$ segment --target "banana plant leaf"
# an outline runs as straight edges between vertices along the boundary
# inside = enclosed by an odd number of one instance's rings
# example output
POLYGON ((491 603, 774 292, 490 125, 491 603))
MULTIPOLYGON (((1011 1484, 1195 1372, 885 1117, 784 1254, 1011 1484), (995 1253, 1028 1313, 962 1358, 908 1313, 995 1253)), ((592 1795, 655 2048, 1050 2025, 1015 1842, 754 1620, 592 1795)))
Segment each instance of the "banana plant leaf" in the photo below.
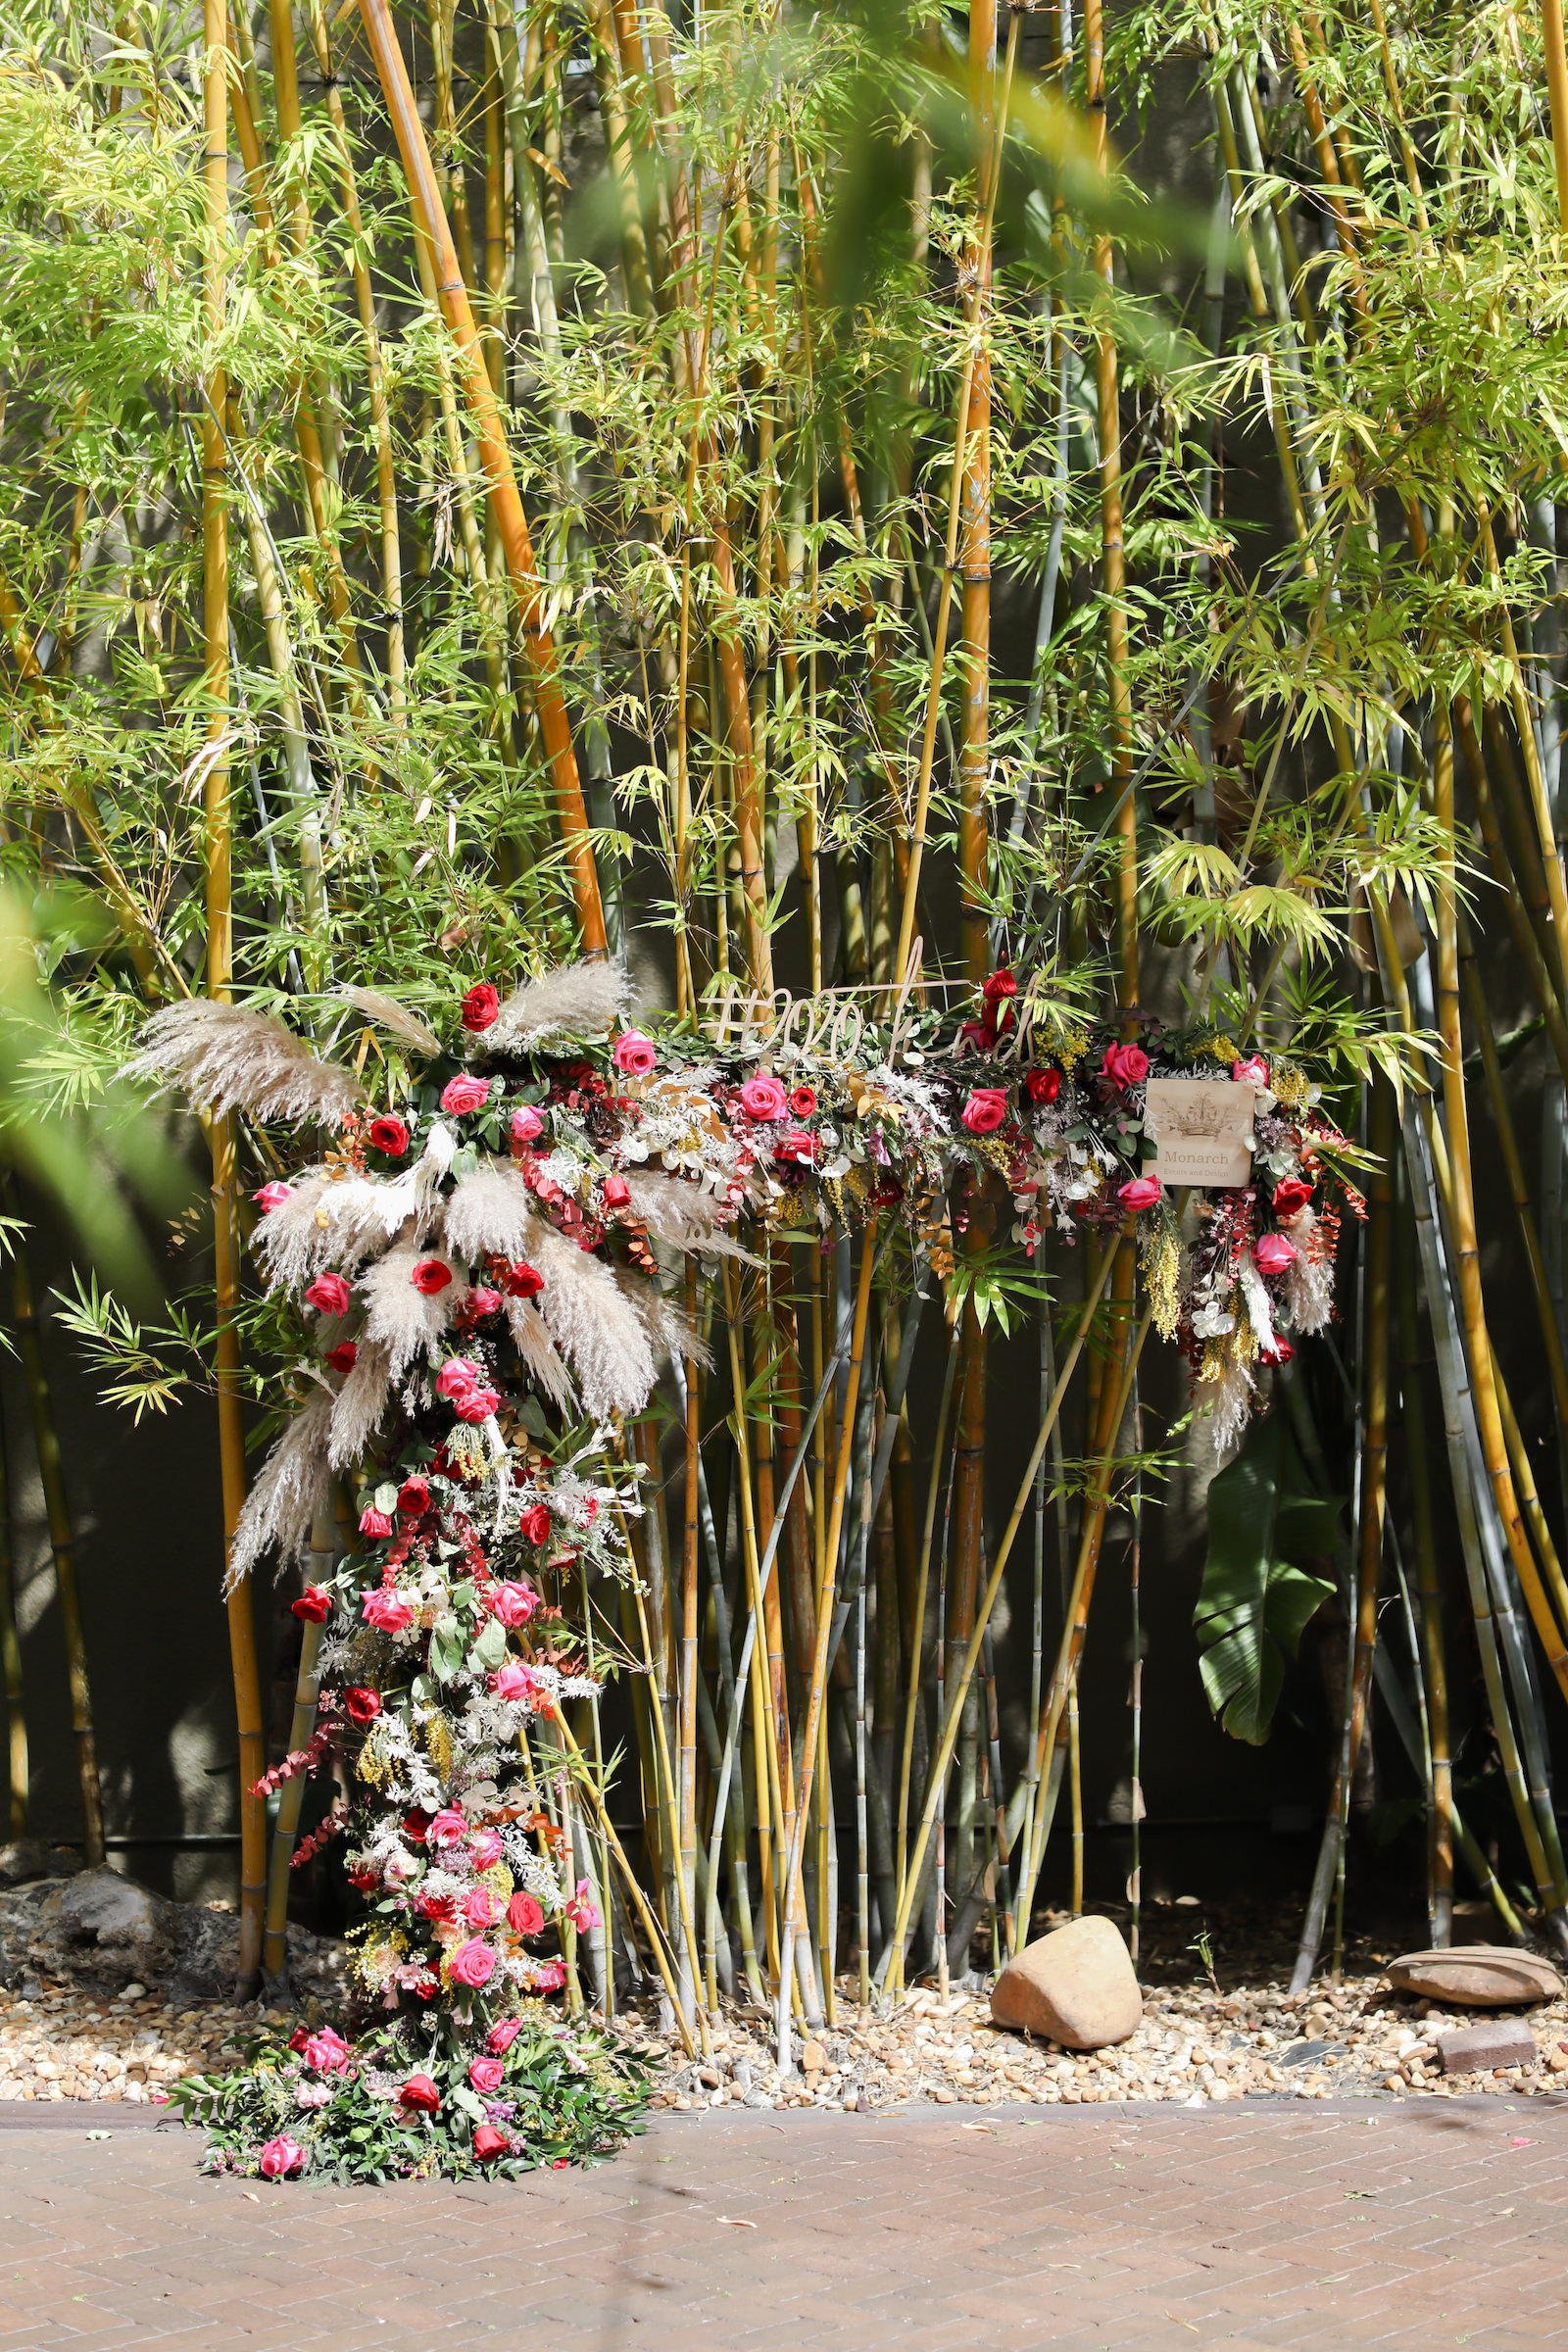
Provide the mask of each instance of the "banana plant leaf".
POLYGON ((1228 1734, 1254 1745, 1266 1741, 1283 1683, 1287 1658, 1295 1658, 1301 1634, 1334 1586, 1300 1563, 1335 1551, 1338 1504, 1316 1494, 1282 1414, 1275 1412, 1255 1424, 1239 1456, 1213 1479, 1208 1490, 1208 1548, 1194 1621, 1202 1652, 1199 1666, 1209 1702, 1228 1734))

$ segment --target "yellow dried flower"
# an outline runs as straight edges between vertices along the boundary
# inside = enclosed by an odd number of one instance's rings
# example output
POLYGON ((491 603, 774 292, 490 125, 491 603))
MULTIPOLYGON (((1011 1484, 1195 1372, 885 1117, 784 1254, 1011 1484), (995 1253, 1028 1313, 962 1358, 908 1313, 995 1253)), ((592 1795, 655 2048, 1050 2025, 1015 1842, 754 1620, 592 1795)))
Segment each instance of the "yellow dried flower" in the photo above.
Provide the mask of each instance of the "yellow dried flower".
POLYGON ((1240 1049, 1228 1036, 1220 1034, 1200 1049, 1203 1054, 1223 1063, 1229 1064, 1242 1057, 1240 1049))
POLYGON ((1090 1037, 1088 1031, 1078 1029, 1065 1032, 1057 1046, 1054 1056, 1069 1079, 1077 1063, 1082 1059, 1090 1045, 1090 1037))
POLYGON ((450 1780, 454 1759, 454 1747, 452 1731, 443 1714, 436 1710, 427 1719, 424 1726, 424 1740, 427 1752, 438 1776, 443 1783, 450 1780))
POLYGON ((1140 1251, 1154 1326, 1162 1339, 1170 1341, 1175 1338, 1179 1322, 1181 1250, 1177 1235, 1166 1226, 1140 1239, 1140 1251))
POLYGON ((390 1768, 378 1726, 365 1742, 356 1765, 357 1776, 368 1785, 379 1788, 387 1780, 390 1768))
POLYGON ((1298 1112, 1307 1108, 1309 1097, 1309 1083, 1306 1073, 1298 1065, 1276 1062, 1271 1073, 1270 1086, 1281 1107, 1289 1112, 1298 1112))

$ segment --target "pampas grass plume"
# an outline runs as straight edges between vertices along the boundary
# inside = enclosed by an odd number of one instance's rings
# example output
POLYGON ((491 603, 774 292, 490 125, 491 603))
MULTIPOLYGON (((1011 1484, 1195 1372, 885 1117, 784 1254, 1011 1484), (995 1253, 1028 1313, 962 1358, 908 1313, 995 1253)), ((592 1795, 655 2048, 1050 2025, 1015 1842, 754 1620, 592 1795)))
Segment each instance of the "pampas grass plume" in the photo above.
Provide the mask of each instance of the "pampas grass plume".
POLYGON ((314 1517, 329 1496, 330 1485, 328 1446, 335 1400, 329 1392, 319 1388, 287 1425, 247 1496, 236 1525, 224 1586, 225 1594, 234 1589, 272 1545, 277 1545, 280 1567, 302 1557, 308 1547, 314 1517))
POLYGON ((236 1107, 259 1119, 316 1120, 335 1129, 364 1095, 350 1070, 323 1061, 276 1018, 248 1008, 197 998, 160 1009, 145 1025, 125 1074, 136 1080, 178 1088, 219 1116, 236 1107))
POLYGON ((552 1033, 566 1033, 587 1038, 602 1035, 611 1028, 628 1002, 628 985, 624 967, 603 960, 592 960, 560 967, 513 992, 502 1004, 497 1018, 479 1042, 478 1050, 485 1054, 512 1050, 552 1033))

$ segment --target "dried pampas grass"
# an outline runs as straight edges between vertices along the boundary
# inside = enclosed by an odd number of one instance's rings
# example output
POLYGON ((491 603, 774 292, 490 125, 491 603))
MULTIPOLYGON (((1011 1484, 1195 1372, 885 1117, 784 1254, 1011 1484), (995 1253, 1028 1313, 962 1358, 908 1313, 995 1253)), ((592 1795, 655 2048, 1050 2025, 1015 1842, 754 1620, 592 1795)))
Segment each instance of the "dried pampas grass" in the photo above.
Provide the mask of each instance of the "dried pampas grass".
POLYGON ((488 1055, 516 1049, 551 1034, 565 1033, 586 1038, 604 1035, 612 1025, 628 1002, 628 983, 624 967, 601 959, 563 966, 519 988, 503 1002, 496 1020, 478 1042, 478 1052, 488 1055))
POLYGON ((1309 1205, 1283 1222, 1288 1236, 1296 1243, 1298 1253, 1286 1275, 1285 1292, 1296 1331, 1314 1334, 1327 1328, 1332 1320, 1333 1304, 1332 1264, 1317 1234, 1317 1218, 1309 1205))
POLYGON ((366 1337, 387 1348, 389 1378, 398 1379, 417 1355, 434 1350, 446 1329, 451 1308, 466 1295, 466 1286, 458 1276, 434 1297, 416 1290, 412 1279, 414 1266, 426 1254, 414 1243, 403 1243, 369 1267, 358 1286, 367 1302, 366 1337))
POLYGON ((534 1260, 546 1284, 538 1304, 551 1333, 570 1362, 588 1411, 601 1422, 614 1412, 640 1412, 654 1385, 656 1369, 651 1342, 639 1316, 622 1297, 611 1269, 552 1230, 542 1228, 534 1260))
POLYGON ((301 1558, 309 1547, 313 1520, 330 1494, 329 1435, 335 1400, 329 1392, 319 1388, 296 1414, 278 1440, 243 1504, 236 1526, 224 1585, 225 1594, 234 1589, 272 1545, 278 1547, 280 1567, 301 1558))
POLYGON ((382 1421, 391 1388, 391 1350, 384 1343, 361 1339, 356 1359, 332 1404, 328 1456, 331 1469, 338 1472, 357 1463, 382 1421))
POLYGON ((628 1269, 615 1269, 615 1281, 623 1298, 631 1305, 649 1338, 657 1358, 676 1357, 711 1370, 712 1356, 681 1302, 665 1294, 657 1282, 641 1276, 628 1269))
POLYGON ((323 1061, 275 1017, 240 1006, 195 998, 157 1011, 141 1030, 138 1050, 126 1067, 127 1077, 179 1089, 218 1115, 237 1108, 260 1120, 316 1120, 335 1129, 364 1095, 351 1070, 323 1061))
POLYGON ((471 1263, 478 1262, 492 1250, 513 1258, 528 1255, 530 1243, 537 1230, 530 1188, 520 1169, 508 1160, 487 1156, 472 1173, 461 1179, 447 1204, 443 1229, 448 1247, 471 1263))
POLYGON ((344 984, 338 989, 337 994, 366 1016, 422 1056, 433 1056, 441 1052, 441 1041, 430 1028, 395 999, 379 991, 344 984))
POLYGON ((725 1229, 722 1204, 698 1185, 656 1172, 627 1173, 630 1213, 645 1224, 652 1237, 683 1251, 693 1250, 733 1257, 750 1264, 757 1262, 725 1229))
POLYGON ((504 1300, 507 1319, 519 1355, 539 1390, 554 1403, 565 1411, 575 1410, 577 1396, 564 1363, 540 1313, 530 1301, 509 1297, 504 1300))

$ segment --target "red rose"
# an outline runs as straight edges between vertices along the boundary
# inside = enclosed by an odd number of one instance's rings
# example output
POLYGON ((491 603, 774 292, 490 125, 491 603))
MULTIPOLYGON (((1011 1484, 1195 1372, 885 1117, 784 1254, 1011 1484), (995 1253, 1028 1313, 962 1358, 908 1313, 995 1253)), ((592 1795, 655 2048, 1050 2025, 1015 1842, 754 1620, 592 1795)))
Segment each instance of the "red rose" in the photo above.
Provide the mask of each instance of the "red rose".
POLYGON ((473 1033, 481 1033, 489 1029, 497 1019, 500 1004, 498 991, 491 983, 480 983, 469 989, 464 997, 462 1004, 462 1019, 465 1030, 473 1033))
POLYGON ((1054 1068, 1031 1070, 1025 1080, 1025 1087, 1031 1101, 1038 1104, 1051 1104, 1056 1100, 1061 1084, 1061 1072, 1054 1068))
POLYGON ((351 1295, 350 1286, 342 1276, 334 1272, 324 1272, 317 1277, 305 1293, 305 1302, 324 1314, 338 1316, 345 1312, 350 1302, 351 1295))
POLYGON ((368 1132, 368 1141, 372 1147, 387 1156, 400 1157, 407 1152, 409 1141, 409 1131, 404 1121, 394 1114, 379 1114, 372 1120, 368 1132))
POLYGON ((983 1001, 988 1007, 994 1007, 1003 1000, 1015 997, 1018 989, 1017 979, 1009 968, 1004 967, 992 975, 986 982, 983 989, 983 1001))
POLYGON ((606 1178, 603 1187, 603 1198, 606 1205, 614 1208, 622 1208, 629 1204, 630 1197, 629 1187, 624 1176, 617 1174, 612 1174, 606 1178))
POLYGON ((290 2036, 287 2045, 290 2050, 296 2053, 303 2053, 310 2037, 307 2028, 300 2025, 290 2036))
POLYGON ((510 2143, 505 2134, 489 2124, 483 2124, 475 2130, 472 2145, 475 2158, 481 2161, 488 2161, 508 2151, 510 2143))
POLYGON ((429 1505, 429 1490, 427 1482, 422 1475, 413 1474, 405 1481, 399 1493, 397 1506, 400 1513, 412 1517, 422 1515, 429 1505))
POLYGON ((507 1923, 514 1933, 522 1936, 535 1936, 544 1928, 544 1914, 541 1906, 533 1895, 523 1890, 513 1895, 508 1904, 507 1923))
POLYGON ((405 2106, 426 2113, 435 2113, 440 2107, 440 2094, 431 2077, 421 2072, 416 2072, 409 2078, 399 2093, 400 2101, 405 2106))
POLYGON ((533 1298, 545 1287, 542 1275, 527 1261, 520 1259, 514 1262, 503 1279, 503 1288, 508 1296, 523 1299, 533 1298))
POLYGON ((532 1506, 522 1512, 519 1519, 519 1531, 528 1543, 537 1546, 543 1546, 550 1539, 552 1522, 550 1511, 546 1505, 540 1503, 532 1506))
POLYGON ((1295 1216, 1311 1201, 1311 1187, 1308 1183, 1298 1178, 1283 1179, 1275 1188, 1271 1201, 1276 1215, 1283 1219, 1295 1216))
POLYGON ((1292 1343, 1282 1336, 1276 1336, 1271 1347, 1260 1348, 1258 1360, 1265 1365, 1281 1366, 1293 1360, 1295 1352, 1292 1343))
POLYGON ((343 1342, 327 1351, 324 1362, 341 1375, 346 1376, 353 1368, 357 1360, 357 1345, 351 1342, 343 1342))
POLYGON ((450 1926, 456 1922, 456 1896, 450 1893, 440 1894, 422 1890, 415 1897, 414 1908, 418 1916, 437 1926, 450 1926))
POLYGON ((310 1587, 291 1603, 291 1613, 304 1622, 322 1624, 331 1612, 332 1596, 326 1589, 319 1587, 310 1587))
POLYGON ((482 2096, 491 2097, 499 2090, 505 2078, 505 2067, 501 2057, 486 2055, 473 2059, 468 2069, 468 2081, 473 2089, 482 2096))
POLYGON ((773 1145, 773 1155, 776 1160, 799 1165, 810 1165, 817 1157, 817 1142, 815 1137, 804 1129, 794 1128, 785 1131, 776 1138, 773 1145))
POLYGON ((381 1701, 377 1691, 362 1687, 352 1687, 344 1691, 344 1707, 353 1722, 363 1727, 375 1720, 381 1712, 381 1701))
POLYGON ((788 1097, 790 1109, 797 1118, 808 1118, 816 1112, 817 1100, 814 1090, 810 1086, 803 1084, 793 1089, 788 1097))
POLYGON ((431 1257, 418 1261, 412 1270, 410 1279, 414 1287, 425 1297, 435 1297, 451 1284, 453 1277, 450 1267, 439 1258, 431 1257))
POLYGON ((388 1516, 372 1506, 368 1506, 362 1513, 358 1529, 362 1535, 374 1540, 384 1540, 393 1533, 392 1522, 388 1516))
POLYGON ((440 1098, 440 1107, 444 1112, 460 1116, 476 1111, 486 1104, 491 1090, 489 1081, 460 1073, 449 1081, 440 1098))
POLYGON ((402 1827, 405 1835, 416 1842, 422 1841, 432 1817, 422 1808, 414 1808, 404 1818, 402 1827))

